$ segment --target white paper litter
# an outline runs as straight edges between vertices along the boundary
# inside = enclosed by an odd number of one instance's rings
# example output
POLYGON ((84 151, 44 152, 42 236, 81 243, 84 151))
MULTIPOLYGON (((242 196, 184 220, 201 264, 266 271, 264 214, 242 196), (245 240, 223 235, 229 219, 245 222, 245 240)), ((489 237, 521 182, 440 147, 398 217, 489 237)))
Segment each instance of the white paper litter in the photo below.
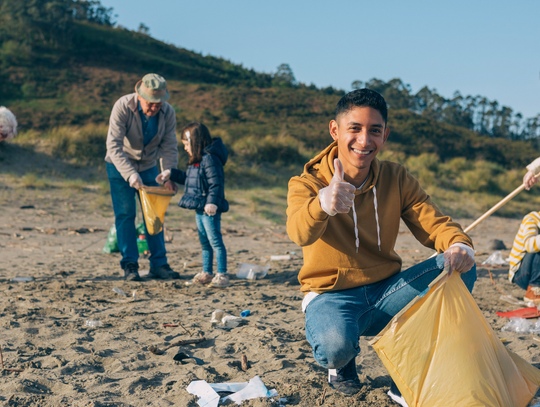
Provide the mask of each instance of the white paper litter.
POLYGON ((254 378, 249 381, 243 389, 224 398, 224 400, 230 399, 235 402, 239 405, 245 400, 247 400, 262 397, 277 397, 277 393, 275 390, 269 391, 263 383, 259 376, 255 376, 254 378))
POLYGON ((242 318, 240 317, 233 316, 224 312, 223 310, 217 309, 212 314, 211 320, 210 322, 214 325, 219 325, 226 328, 234 328, 238 326, 242 322, 242 318))
POLYGON ((234 393, 239 391, 246 387, 247 382, 240 382, 238 383, 221 383, 209 384, 215 392, 232 392, 234 393))
POLYGON ((259 377, 260 376, 256 376, 248 382, 238 383, 224 383, 210 384, 203 380, 194 381, 189 384, 186 391, 199 397, 198 404, 201 407, 217 407, 220 401, 219 394, 216 392, 234 392, 231 395, 224 397, 221 401, 232 400, 239 406, 243 401, 263 397, 279 397, 278 392, 274 389, 269 391, 259 377))
POLYGON ((202 380, 192 381, 188 386, 186 390, 191 394, 195 395, 199 397, 197 404, 201 407, 217 407, 220 400, 220 396, 214 390, 206 381, 202 380))

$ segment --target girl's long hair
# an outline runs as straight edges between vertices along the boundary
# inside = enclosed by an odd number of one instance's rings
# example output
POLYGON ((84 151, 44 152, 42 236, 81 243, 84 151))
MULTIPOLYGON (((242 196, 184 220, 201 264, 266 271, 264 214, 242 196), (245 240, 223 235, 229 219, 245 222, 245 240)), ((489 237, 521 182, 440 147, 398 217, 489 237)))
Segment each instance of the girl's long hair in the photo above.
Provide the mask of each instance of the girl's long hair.
POLYGON ((212 144, 212 139, 209 131, 207 127, 203 124, 199 122, 192 122, 187 125, 183 128, 181 136, 181 140, 189 142, 192 154, 189 160, 189 165, 198 163, 202 160, 202 156, 205 148, 211 144, 212 144), (190 134, 189 139, 186 134, 186 133, 188 130, 190 134))

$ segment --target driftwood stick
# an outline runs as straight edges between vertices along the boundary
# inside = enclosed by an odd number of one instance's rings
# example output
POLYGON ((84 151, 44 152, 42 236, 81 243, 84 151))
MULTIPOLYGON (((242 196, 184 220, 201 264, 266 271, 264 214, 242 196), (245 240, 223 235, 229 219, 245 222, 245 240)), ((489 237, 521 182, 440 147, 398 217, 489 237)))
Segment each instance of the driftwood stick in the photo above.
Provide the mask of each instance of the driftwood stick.
POLYGON ((186 345, 189 344, 194 344, 202 342, 206 340, 207 339, 203 336, 199 338, 180 340, 176 342, 172 343, 164 348, 165 349, 161 349, 154 345, 148 346, 147 350, 156 355, 161 355, 165 353, 165 351, 173 347, 186 345))
POLYGON ((247 371, 249 367, 248 366, 248 362, 247 358, 245 354, 244 353, 241 357, 241 367, 243 371, 247 371))
POLYGON ((189 344, 194 344, 202 342, 206 340, 205 336, 201 338, 197 338, 191 339, 180 340, 171 344, 164 348, 166 350, 173 347, 186 345, 189 344))
POLYGON ((3 356, 1 350, 1 345, 0 348, 0 359, 2 370, 5 370, 11 372, 22 372, 25 370, 23 369, 15 369, 5 368, 4 365, 3 360, 3 356))
POLYGON ((324 402, 326 392, 327 388, 324 388, 324 390, 318 402, 318 405, 321 406, 324 402))
POLYGON ((191 337, 192 335, 192 333, 188 330, 179 322, 178 324, 179 324, 182 329, 184 329, 184 331, 186 331, 191 337))

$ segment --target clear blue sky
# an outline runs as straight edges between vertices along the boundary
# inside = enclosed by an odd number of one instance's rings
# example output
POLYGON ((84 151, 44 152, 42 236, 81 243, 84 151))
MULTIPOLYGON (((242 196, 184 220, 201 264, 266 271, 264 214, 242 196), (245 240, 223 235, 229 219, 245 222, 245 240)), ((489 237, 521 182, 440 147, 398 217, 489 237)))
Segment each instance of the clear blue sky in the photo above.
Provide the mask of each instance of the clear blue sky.
POLYGON ((298 81, 323 87, 330 85, 350 91, 352 80, 365 81, 374 77, 386 80, 398 77, 410 85, 415 92, 425 85, 437 89, 444 97, 451 97, 457 89, 464 95, 482 95, 508 106, 528 117, 537 115, 540 111, 540 0, 503 1, 497 0, 410 1, 396 0, 367 1, 357 0, 312 1, 278 0, 269 1, 237 0, 154 0, 150 2, 141 0, 101 0, 104 6, 113 7, 118 24, 136 30, 141 22, 148 26, 153 37, 187 49, 224 58, 261 72, 273 73, 280 63, 289 63, 298 81))

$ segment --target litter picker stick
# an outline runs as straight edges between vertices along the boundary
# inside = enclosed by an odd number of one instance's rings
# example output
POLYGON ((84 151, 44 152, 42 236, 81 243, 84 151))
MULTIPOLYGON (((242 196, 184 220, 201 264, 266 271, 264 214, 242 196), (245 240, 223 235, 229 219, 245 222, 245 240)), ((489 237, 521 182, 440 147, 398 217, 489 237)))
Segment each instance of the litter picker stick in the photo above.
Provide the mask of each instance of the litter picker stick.
MULTIPOLYGON (((509 201, 518 194, 526 187, 523 183, 522 185, 517 188, 493 207, 485 213, 479 218, 465 229, 464 232, 467 233, 492 214, 507 203, 509 201)), ((540 173, 535 175, 536 180, 539 176, 540 178, 540 173)))
MULTIPOLYGON (((471 230, 488 217, 496 211, 503 206, 525 188, 525 184, 522 184, 512 192, 493 207, 485 213, 479 218, 465 229, 464 230, 465 234, 471 230)), ((437 252, 428 258, 434 258, 438 253, 437 252)), ((535 175, 535 179, 536 178, 540 177, 540 173, 535 175)))

